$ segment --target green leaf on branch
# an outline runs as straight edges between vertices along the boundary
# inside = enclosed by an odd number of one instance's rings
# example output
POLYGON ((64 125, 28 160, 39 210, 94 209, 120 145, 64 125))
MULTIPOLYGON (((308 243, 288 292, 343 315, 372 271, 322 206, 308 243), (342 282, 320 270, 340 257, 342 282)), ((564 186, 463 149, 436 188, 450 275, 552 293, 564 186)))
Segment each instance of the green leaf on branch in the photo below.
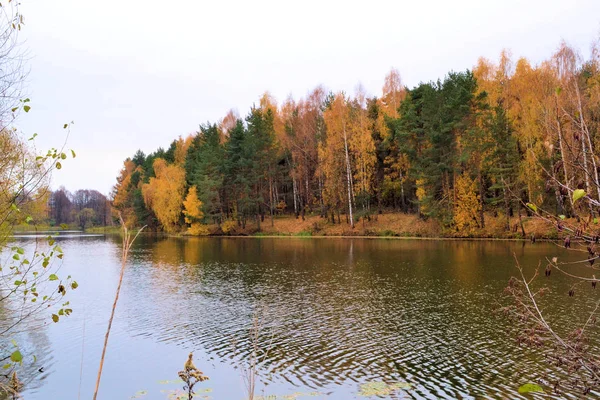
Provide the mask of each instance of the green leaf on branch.
POLYGON ((586 192, 582 189, 577 189, 573 191, 573 201, 574 203, 585 196, 586 194, 586 192))
POLYGON ((20 363, 22 361, 23 357, 20 351, 18 350, 17 350, 13 352, 10 357, 11 361, 20 363))
POLYGON ((544 393, 544 392, 543 388, 539 385, 531 383, 527 383, 518 388, 518 392, 522 394, 529 393, 544 393))
POLYGON ((26 104, 23 108, 25 112, 30 112, 28 111, 32 108, 31 107, 27 105, 26 104))
POLYGON ((559 217, 561 220, 565 220, 566 216, 564 215, 559 215, 559 217))
POLYGON ((62 167, 61 163, 60 162, 56 162, 56 169, 60 170, 62 167))
POLYGON ((49 277, 49 281, 54 281, 58 280, 58 278, 56 274, 51 274, 49 277))
POLYGON ((76 154, 72 149, 71 151, 72 157, 75 158, 76 158, 76 154))
POLYGON ((59 316, 55 314, 52 314, 52 318, 53 322, 57 323, 59 320, 59 316))
POLYGON ((79 284, 75 281, 74 280, 71 284, 71 288, 74 290, 75 289, 77 289, 78 285, 79 284))
POLYGON ((536 205, 532 203, 527 203, 527 207, 529 208, 536 213, 537 213, 538 210, 536 205))

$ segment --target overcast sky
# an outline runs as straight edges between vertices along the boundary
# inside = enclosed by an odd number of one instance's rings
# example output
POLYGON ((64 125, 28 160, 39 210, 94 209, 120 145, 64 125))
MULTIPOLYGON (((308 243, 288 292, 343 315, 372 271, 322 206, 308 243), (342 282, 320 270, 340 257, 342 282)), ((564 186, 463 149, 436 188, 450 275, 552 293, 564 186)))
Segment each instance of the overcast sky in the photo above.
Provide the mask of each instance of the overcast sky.
POLYGON ((67 144, 77 152, 77 159, 68 162, 53 176, 53 187, 63 185, 71 191, 88 187, 109 194, 124 159, 140 149, 147 153, 161 146, 166 148, 176 137, 194 132, 200 123, 221 119, 231 107, 244 115, 267 89, 281 102, 291 93, 297 99, 321 83, 330 90, 351 93, 360 82, 370 95, 379 95, 385 74, 393 67, 397 68, 408 86, 443 77, 448 71, 470 69, 481 55, 495 61, 503 48, 509 48, 515 57, 525 56, 535 64, 548 57, 563 39, 588 55, 590 43, 600 36, 600 0, 493 0, 331 1, 242 0, 238 1, 171 0, 162 2, 150 0, 91 1, 87 0, 23 0, 21 9, 26 25, 22 36, 31 58, 27 94, 31 99, 32 110, 18 119, 17 124, 26 135, 39 134, 38 147, 59 146, 65 139, 64 122, 75 121, 67 144))

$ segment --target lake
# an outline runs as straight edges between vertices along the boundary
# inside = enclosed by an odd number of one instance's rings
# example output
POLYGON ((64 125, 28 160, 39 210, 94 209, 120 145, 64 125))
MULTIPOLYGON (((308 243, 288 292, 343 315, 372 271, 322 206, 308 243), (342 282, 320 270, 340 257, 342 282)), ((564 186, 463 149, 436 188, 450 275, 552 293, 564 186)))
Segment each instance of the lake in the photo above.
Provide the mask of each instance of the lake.
MULTIPOLYGON (((496 312, 509 276, 516 274, 514 254, 530 274, 547 257, 574 258, 579 256, 548 243, 489 241, 459 241, 311 238, 162 238, 149 235, 139 238, 130 257, 111 334, 99 395, 100 399, 165 399, 182 385, 176 381, 189 352, 193 350, 195 363, 211 379, 197 386, 201 398, 224 399, 245 399, 242 368, 256 348, 261 362, 256 394, 271 399, 358 399, 367 396, 373 388, 393 390, 386 398, 518 398, 517 387, 542 375, 545 366, 536 355, 517 345, 513 336, 507 334, 508 322, 496 312), (258 335, 252 328, 255 321, 261 321, 258 335)), ((30 323, 25 331, 13 335, 28 354, 36 354, 37 362, 21 374, 27 384, 24 399, 91 399, 105 332, 115 292, 120 266, 120 238, 112 236, 87 236, 67 235, 59 239, 65 255, 59 274, 72 274, 80 287, 67 295, 75 312, 55 325, 47 315, 30 323)), ((557 271, 552 276, 559 289, 548 297, 547 314, 553 322, 586 316, 573 308, 574 301, 567 295, 569 284, 557 271)), ((32 239, 19 238, 25 245, 32 239)))

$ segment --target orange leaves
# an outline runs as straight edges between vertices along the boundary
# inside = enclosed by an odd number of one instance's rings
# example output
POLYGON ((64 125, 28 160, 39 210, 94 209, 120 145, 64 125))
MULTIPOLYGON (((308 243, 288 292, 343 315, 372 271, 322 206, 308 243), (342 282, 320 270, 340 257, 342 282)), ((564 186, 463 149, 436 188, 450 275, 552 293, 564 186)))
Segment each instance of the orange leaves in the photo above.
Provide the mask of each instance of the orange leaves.
POLYGON ((327 133, 325 141, 319 145, 319 169, 324 174, 327 184, 324 191, 324 197, 326 202, 331 205, 340 205, 343 203, 344 183, 346 171, 345 158, 345 147, 344 138, 347 137, 350 129, 349 120, 349 112, 344 95, 340 93, 336 95, 329 107, 324 111, 324 118, 327 129, 327 133))
POLYGON ((184 139, 180 136, 176 143, 174 158, 175 160, 175 164, 182 167, 185 163, 186 158, 188 149, 191 144, 194 136, 190 135, 184 139))
POLYGON ((202 202, 199 200, 196 186, 192 186, 189 190, 187 195, 183 203, 184 210, 183 211, 185 218, 185 223, 192 224, 201 220, 204 216, 202 209, 202 202))
POLYGON ((467 234, 471 233, 475 228, 479 227, 480 222, 477 219, 481 209, 480 197, 477 193, 477 183, 467 175, 463 173, 456 180, 456 200, 454 206, 454 221, 459 231, 467 234))
POLYGON ((201 221, 204 216, 202 209, 202 202, 199 200, 196 186, 192 186, 189 190, 187 195, 183 203, 184 208, 183 213, 185 217, 185 222, 190 225, 187 231, 188 234, 195 236, 204 236, 209 234, 208 226, 201 223, 201 221))
POLYGON ((167 232, 172 232, 176 231, 182 210, 183 197, 185 193, 185 172, 182 167, 175 165, 168 165, 165 160, 158 158, 153 163, 156 178, 150 178, 150 183, 142 185, 142 193, 146 206, 152 209, 167 232))
POLYGON ((368 118, 367 111, 363 106, 364 101, 360 101, 360 96, 359 99, 353 103, 352 118, 351 123, 352 131, 352 135, 349 142, 351 152, 355 161, 354 180, 354 192, 367 194, 371 192, 377 160, 375 142, 372 135, 373 127, 373 122, 368 118))
POLYGON ((128 158, 124 163, 123 169, 121 170, 117 179, 117 183, 114 188, 113 198, 113 206, 118 210, 124 212, 126 208, 130 207, 131 199, 131 190, 133 189, 131 180, 133 172, 141 170, 135 164, 135 163, 128 158))

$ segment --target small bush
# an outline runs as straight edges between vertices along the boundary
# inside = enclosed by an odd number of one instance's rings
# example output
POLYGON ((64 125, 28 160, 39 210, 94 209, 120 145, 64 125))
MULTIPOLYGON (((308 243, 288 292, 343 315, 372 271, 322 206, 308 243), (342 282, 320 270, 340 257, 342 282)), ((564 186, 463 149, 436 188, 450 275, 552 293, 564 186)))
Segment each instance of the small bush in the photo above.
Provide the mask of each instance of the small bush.
POLYGON ((235 234, 237 226, 237 222, 233 220, 225 220, 221 225, 221 230, 222 230, 224 234, 235 234))
POLYGON ((207 225, 204 225, 200 223, 192 223, 190 227, 188 228, 187 232, 189 235, 198 236, 205 236, 209 235, 210 232, 207 225))

